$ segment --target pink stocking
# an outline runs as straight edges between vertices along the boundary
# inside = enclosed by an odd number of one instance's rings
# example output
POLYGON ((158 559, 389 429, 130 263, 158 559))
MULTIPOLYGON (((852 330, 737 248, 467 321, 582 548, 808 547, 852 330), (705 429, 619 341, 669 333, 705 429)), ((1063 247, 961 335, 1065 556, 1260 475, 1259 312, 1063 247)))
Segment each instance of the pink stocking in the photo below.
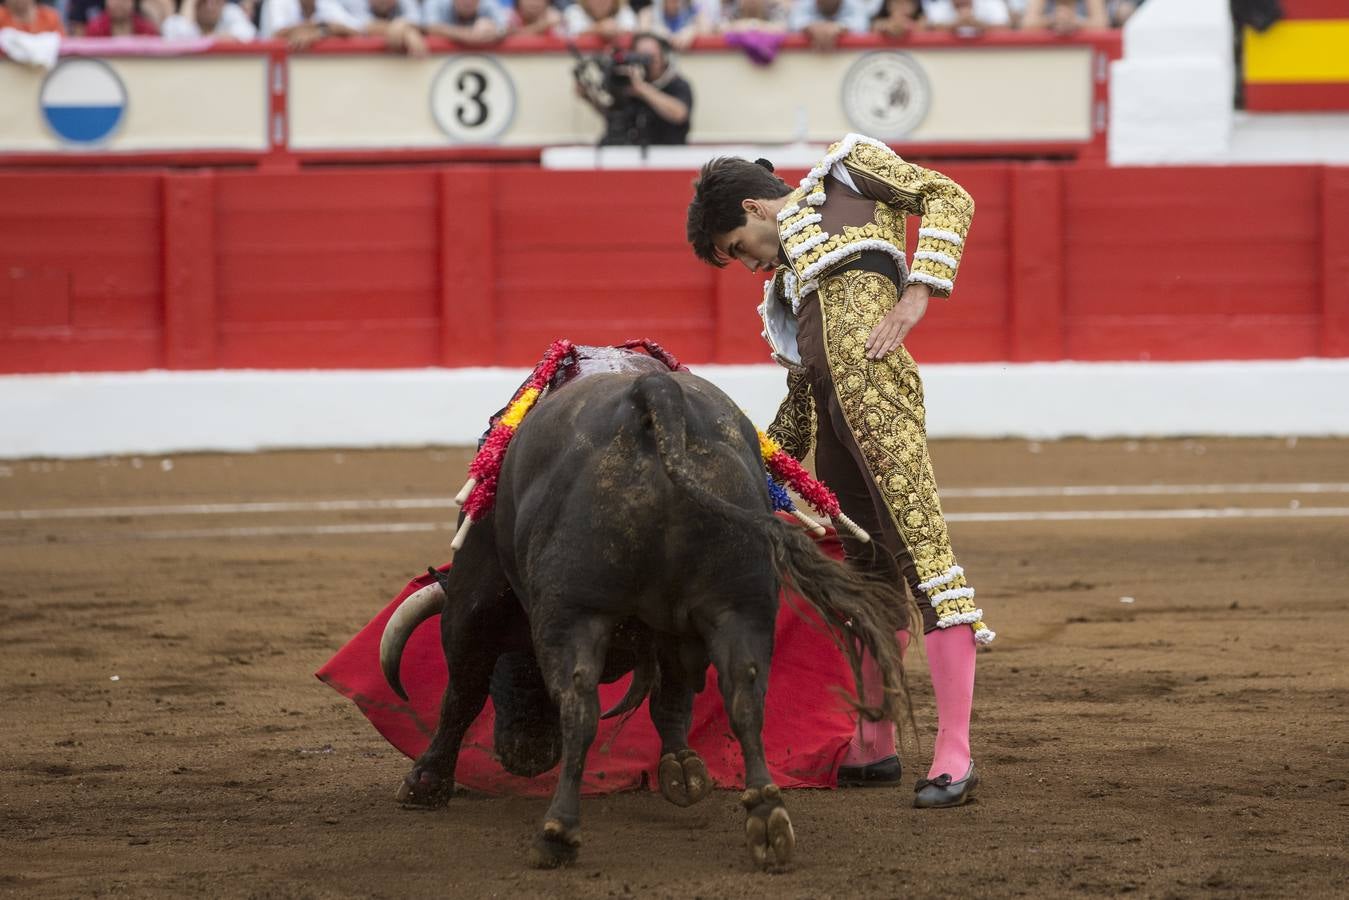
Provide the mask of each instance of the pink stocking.
MULTIPOLYGON (((864 766, 896 755, 895 724, 887 719, 874 722, 859 718, 857 729, 849 745, 847 753, 841 764, 845 766, 864 766)), ((880 707, 883 696, 883 683, 878 666, 869 652, 864 652, 862 664, 862 702, 869 706, 880 707)), ((909 632, 901 631, 896 634, 903 654, 909 643, 909 632)))
POLYGON ((945 629, 939 629, 925 636, 925 644, 938 713, 938 732, 935 744, 933 762, 927 777, 931 779, 945 773, 957 781, 964 778, 970 766, 969 729, 975 674, 976 647, 972 630, 962 624, 945 629))

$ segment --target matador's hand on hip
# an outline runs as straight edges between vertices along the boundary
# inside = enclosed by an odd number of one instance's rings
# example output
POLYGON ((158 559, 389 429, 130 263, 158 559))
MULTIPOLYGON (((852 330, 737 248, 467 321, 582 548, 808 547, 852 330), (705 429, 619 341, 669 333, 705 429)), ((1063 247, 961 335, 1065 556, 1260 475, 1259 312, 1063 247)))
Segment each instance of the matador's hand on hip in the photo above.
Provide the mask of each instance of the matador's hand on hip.
POLYGON ((876 360, 881 359, 901 346, 909 333, 925 314, 929 302, 930 288, 920 283, 910 283, 905 289, 899 301, 873 329, 868 338, 865 347, 867 357, 876 360))

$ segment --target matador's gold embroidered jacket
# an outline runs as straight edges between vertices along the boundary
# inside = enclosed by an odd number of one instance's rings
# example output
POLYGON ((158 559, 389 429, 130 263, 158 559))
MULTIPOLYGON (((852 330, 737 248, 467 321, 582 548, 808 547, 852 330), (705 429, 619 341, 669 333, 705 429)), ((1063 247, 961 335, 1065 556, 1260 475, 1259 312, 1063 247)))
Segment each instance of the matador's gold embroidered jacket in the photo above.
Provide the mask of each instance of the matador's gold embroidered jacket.
MULTIPOLYGON (((780 267, 766 289, 760 312, 765 324, 764 336, 773 349, 773 358, 789 368, 789 394, 768 433, 799 460, 809 453, 813 438, 813 417, 806 408, 811 401, 796 349, 795 314, 801 299, 816 291, 831 272, 865 250, 877 250, 892 255, 906 283, 917 281, 928 285, 935 296, 949 298, 974 211, 974 202, 963 188, 943 174, 906 162, 883 143, 854 133, 830 147, 825 157, 804 178, 778 215, 779 235, 788 264, 780 267), (875 202, 870 221, 846 222, 832 234, 824 229, 825 176, 846 176, 852 188, 875 202), (921 215, 919 241, 911 268, 905 258, 907 215, 921 215)), ((828 322, 830 309, 821 308, 828 322)))
POLYGON ((796 316, 801 300, 817 293, 831 380, 848 425, 914 561, 940 627, 970 623, 981 642, 992 640, 951 549, 927 453, 922 388, 916 365, 903 347, 881 360, 866 359, 865 342, 872 329, 892 309, 904 284, 922 282, 938 297, 950 296, 975 208, 969 194, 947 176, 905 161, 881 142, 852 133, 834 145, 788 197, 777 219, 785 260, 766 289, 761 313, 774 358, 788 367, 788 394, 767 434, 798 460, 810 452, 816 428, 811 388, 797 351, 796 316), (866 251, 878 251, 894 258, 900 282, 884 274, 845 266, 866 251), (906 215, 921 215, 919 238, 911 267, 906 259, 906 215))

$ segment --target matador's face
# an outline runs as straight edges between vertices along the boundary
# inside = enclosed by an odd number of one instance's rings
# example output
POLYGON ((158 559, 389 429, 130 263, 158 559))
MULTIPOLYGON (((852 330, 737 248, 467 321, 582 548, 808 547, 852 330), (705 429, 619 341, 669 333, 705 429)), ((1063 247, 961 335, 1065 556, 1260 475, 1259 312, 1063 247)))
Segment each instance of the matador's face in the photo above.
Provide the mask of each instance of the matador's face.
POLYGON ((752 272, 771 271, 782 262, 780 255, 781 250, 774 205, 767 200, 747 199, 741 203, 746 215, 746 223, 715 239, 714 243, 720 254, 728 259, 735 259, 752 272))

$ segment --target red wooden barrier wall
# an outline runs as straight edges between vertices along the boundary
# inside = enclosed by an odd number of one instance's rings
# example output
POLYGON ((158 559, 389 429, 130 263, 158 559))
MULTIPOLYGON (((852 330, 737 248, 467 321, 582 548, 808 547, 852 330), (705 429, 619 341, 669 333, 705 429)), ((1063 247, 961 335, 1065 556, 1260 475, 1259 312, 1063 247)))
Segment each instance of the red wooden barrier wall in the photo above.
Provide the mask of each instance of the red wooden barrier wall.
MULTIPOLYGON (((716 271, 695 261, 683 240, 690 172, 560 172, 500 165, 479 167, 351 168, 272 174, 249 171, 0 172, 0 372, 224 368, 399 367, 529 364, 557 336, 604 344, 640 335, 660 340, 689 362, 766 362, 755 313, 760 280, 741 270, 716 271)), ((1349 169, 1324 167, 1129 169, 1025 163, 944 165, 977 198, 978 211, 954 299, 935 302, 909 346, 924 361, 1210 359, 1349 356, 1349 169)))

